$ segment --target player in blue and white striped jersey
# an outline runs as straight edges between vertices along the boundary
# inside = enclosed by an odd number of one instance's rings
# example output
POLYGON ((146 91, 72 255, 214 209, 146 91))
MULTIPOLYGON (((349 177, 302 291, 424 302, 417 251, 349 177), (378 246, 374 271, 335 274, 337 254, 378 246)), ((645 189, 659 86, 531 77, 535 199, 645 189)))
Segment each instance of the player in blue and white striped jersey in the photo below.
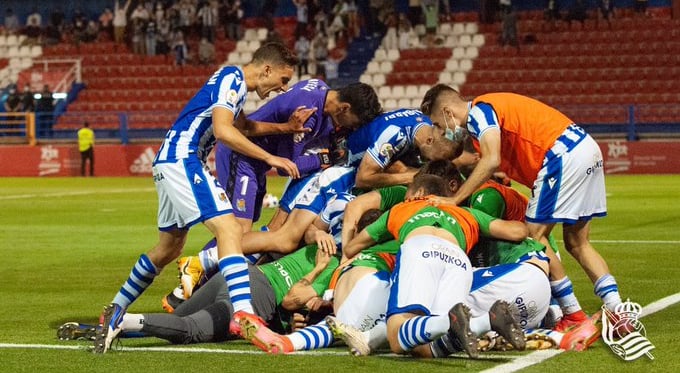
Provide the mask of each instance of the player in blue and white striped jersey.
POLYGON ((208 171, 204 161, 217 139, 241 153, 283 170, 292 177, 299 177, 299 170, 290 160, 272 155, 248 140, 246 135, 259 135, 297 131, 314 110, 299 113, 286 125, 249 121, 241 114, 247 92, 255 91, 261 99, 273 92, 285 91, 298 61, 297 57, 281 43, 267 43, 254 52, 252 61, 242 67, 226 66, 216 71, 199 91, 187 104, 167 134, 153 164, 153 176, 159 199, 158 219, 159 241, 147 254, 142 254, 133 268, 128 278, 102 315, 102 331, 95 340, 95 353, 105 353, 120 330, 119 325, 126 310, 152 282, 164 266, 176 259, 182 253, 189 227, 201 221, 217 239, 220 271, 227 281, 229 295, 234 305, 234 320, 251 319, 258 322, 251 304, 250 286, 246 263, 241 250, 241 229, 233 215, 231 204, 221 186, 208 171))
POLYGON ((378 115, 370 122, 350 134, 347 140, 348 158, 343 166, 333 166, 321 172, 317 182, 313 183, 297 200, 295 207, 282 227, 274 232, 249 232, 243 236, 243 247, 246 253, 271 252, 289 253, 298 248, 299 243, 306 229, 323 209, 330 198, 342 192, 349 192, 355 187, 369 189, 385 186, 410 183, 417 170, 401 166, 399 172, 393 173, 386 170, 394 164, 396 159, 412 147, 417 147, 422 156, 431 160, 456 158, 459 146, 444 137, 444 130, 438 126, 433 126, 429 118, 417 110, 402 109, 378 115))

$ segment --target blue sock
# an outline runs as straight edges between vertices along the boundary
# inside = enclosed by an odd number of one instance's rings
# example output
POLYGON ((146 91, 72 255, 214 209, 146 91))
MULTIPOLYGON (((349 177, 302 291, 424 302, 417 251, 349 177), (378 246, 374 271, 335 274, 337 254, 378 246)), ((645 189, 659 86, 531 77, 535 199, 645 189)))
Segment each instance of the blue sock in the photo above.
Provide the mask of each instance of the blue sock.
POLYGON ((615 307, 622 302, 618 289, 618 286, 614 277, 610 274, 606 274, 601 277, 595 282, 594 286, 594 290, 595 294, 601 298, 607 307, 610 311, 614 311, 615 307))
POLYGON ((245 258, 241 255, 230 255, 224 257, 219 260, 219 268, 226 281, 231 302, 234 308, 234 312, 243 311, 250 313, 254 313, 251 303, 251 295, 248 268, 245 258))
POLYGON ((580 311, 581 307, 573 291, 573 285, 569 278, 565 276, 562 280, 551 281, 550 284, 552 295, 558 302, 565 315, 580 311))
POLYGON ((450 324, 448 316, 418 316, 408 320, 399 328, 398 335, 398 340, 401 347, 404 351, 409 351, 419 345, 426 344, 439 337, 447 332, 450 324))
POLYGON ((296 331, 289 335, 288 336, 296 351, 323 348, 330 346, 334 341, 333 335, 325 321, 323 321, 315 325, 309 326, 296 331))
POLYGON ((112 301, 123 308, 126 308, 137 299, 152 282, 157 274, 157 270, 155 266, 151 261, 146 254, 142 254, 133 268, 128 278, 112 301))

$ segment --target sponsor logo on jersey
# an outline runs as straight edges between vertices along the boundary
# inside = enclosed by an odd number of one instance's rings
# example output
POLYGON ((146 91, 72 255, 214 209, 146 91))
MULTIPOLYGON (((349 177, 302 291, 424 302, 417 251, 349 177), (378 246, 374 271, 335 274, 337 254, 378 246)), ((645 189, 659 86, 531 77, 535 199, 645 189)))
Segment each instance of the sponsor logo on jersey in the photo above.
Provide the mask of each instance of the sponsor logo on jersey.
POLYGON ((482 277, 493 277, 494 275, 490 270, 486 270, 482 273, 482 277))
POLYGON ((423 258, 428 259, 433 258, 431 259, 439 260, 443 262, 448 264, 452 264, 465 270, 467 270, 467 265, 463 260, 458 257, 447 254, 440 251, 434 250, 426 250, 421 253, 423 258))
POLYGON ((523 297, 517 297, 515 300, 515 304, 519 312, 519 322, 522 328, 526 328, 529 321, 537 315, 538 309, 536 302, 532 300, 526 303, 523 297))
POLYGON ((595 172, 595 170, 599 169, 603 167, 603 160, 601 159, 595 161, 592 167, 588 167, 586 170, 586 174, 589 175, 595 172))
POLYGON ((238 94, 236 90, 231 89, 227 94, 226 101, 227 99, 227 103, 228 103, 235 106, 237 104, 238 100, 238 94))
POLYGON ((195 185, 199 184, 203 181, 201 177, 197 174, 195 174, 194 177, 193 182, 195 185))
POLYGON ((557 179, 553 177, 552 176, 549 180, 548 178, 548 183, 551 190, 555 185, 557 181, 557 179))
POLYGON ((288 288, 292 287, 293 283, 289 273, 287 272, 279 262, 272 262, 273 266, 278 270, 279 274, 283 277, 286 284, 287 284, 288 288))
POLYGON ((393 157, 395 153, 394 147, 389 143, 385 143, 380 146, 379 154, 384 157, 389 159, 393 157))

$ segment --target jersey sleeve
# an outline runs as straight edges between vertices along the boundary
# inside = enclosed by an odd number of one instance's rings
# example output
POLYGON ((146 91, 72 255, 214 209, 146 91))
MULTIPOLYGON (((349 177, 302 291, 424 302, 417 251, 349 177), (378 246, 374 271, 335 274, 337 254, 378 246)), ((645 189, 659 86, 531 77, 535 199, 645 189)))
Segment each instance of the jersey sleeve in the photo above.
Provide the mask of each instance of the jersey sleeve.
POLYGON ((332 257, 328 265, 314 281, 311 285, 317 295, 321 296, 326 289, 327 289, 334 271, 336 270, 339 265, 339 261, 336 257, 332 257))
POLYGON ((385 211, 376 221, 369 225, 365 228, 367 232, 372 239, 377 242, 382 242, 394 238, 388 230, 387 227, 387 223, 389 216, 389 211, 385 211))
POLYGON ((375 142, 368 148, 366 153, 382 168, 384 168, 394 160, 396 155, 397 155, 404 151, 409 145, 408 135, 406 131, 398 126, 391 125, 386 128, 383 131, 375 142))
POLYGON ((213 106, 219 107, 223 107, 231 111, 236 116, 239 114, 244 102, 247 91, 242 73, 238 69, 226 70, 229 67, 225 67, 214 74, 208 81, 208 86, 212 86, 211 97, 213 101, 213 106))
POLYGON ((482 137, 485 132, 491 129, 496 129, 500 130, 500 127, 497 116, 492 106, 486 103, 480 102, 472 107, 469 112, 469 117, 467 125, 467 129, 472 135, 478 139, 482 137))
POLYGON ((476 221, 478 222, 480 230, 480 234, 487 236, 491 235, 490 234, 489 224, 493 221, 498 219, 482 211, 471 208, 466 208, 473 216, 476 221))
POLYGON ((402 185, 379 188, 378 191, 380 193, 381 199, 380 210, 385 211, 389 210, 390 208, 399 203, 404 202, 407 189, 407 187, 402 185))
POLYGON ((473 194, 470 199, 470 207, 477 210, 482 211, 496 218, 501 218, 504 216, 506 205, 505 201, 501 195, 496 189, 490 188, 485 188, 473 194))

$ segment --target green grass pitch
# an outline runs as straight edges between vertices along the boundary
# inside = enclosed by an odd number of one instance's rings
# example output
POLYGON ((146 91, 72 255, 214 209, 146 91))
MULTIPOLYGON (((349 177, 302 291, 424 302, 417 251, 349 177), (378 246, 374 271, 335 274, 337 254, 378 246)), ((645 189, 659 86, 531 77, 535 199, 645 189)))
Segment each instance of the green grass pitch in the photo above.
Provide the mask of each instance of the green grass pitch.
MULTIPOLYGON (((100 356, 88 352, 89 342, 61 342, 56 339, 56 328, 65 321, 95 322, 103 306, 112 299, 139 255, 154 245, 158 237, 155 225, 157 201, 151 178, 3 178, 0 182, 0 252, 3 259, 0 288, 0 372, 245 372, 318 372, 322 371, 385 372, 481 371, 499 366, 527 353, 496 353, 477 361, 459 357, 429 361, 383 355, 366 358, 347 357, 344 347, 337 347, 320 354, 285 356, 266 356, 244 342, 187 346, 172 346, 160 339, 144 338, 123 341, 122 348, 100 356), (176 351, 153 351, 158 347, 174 347, 176 351)), ((623 296, 644 305, 680 291, 678 279, 680 236, 677 229, 680 222, 679 195, 680 176, 617 176, 607 176, 609 217, 594 221, 591 237, 598 251, 604 256, 617 279, 623 296)), ((679 339, 680 307, 676 304, 642 319, 650 339, 656 345, 654 362, 644 358, 630 363, 622 362, 601 340, 584 353, 565 353, 525 369, 537 372, 680 372, 680 358, 674 350, 679 339)), ((160 299, 176 285, 176 269, 170 265, 129 311, 134 312, 161 312, 160 299)), ((584 273, 568 254, 563 254, 564 261, 583 307, 590 314, 598 309, 599 301, 584 273)), ((195 254, 210 237, 205 227, 197 226, 190 232, 185 254, 195 254)), ((284 180, 275 178, 270 181, 270 189, 279 196, 284 180)), ((272 211, 268 209, 261 220, 267 221, 272 211)))

